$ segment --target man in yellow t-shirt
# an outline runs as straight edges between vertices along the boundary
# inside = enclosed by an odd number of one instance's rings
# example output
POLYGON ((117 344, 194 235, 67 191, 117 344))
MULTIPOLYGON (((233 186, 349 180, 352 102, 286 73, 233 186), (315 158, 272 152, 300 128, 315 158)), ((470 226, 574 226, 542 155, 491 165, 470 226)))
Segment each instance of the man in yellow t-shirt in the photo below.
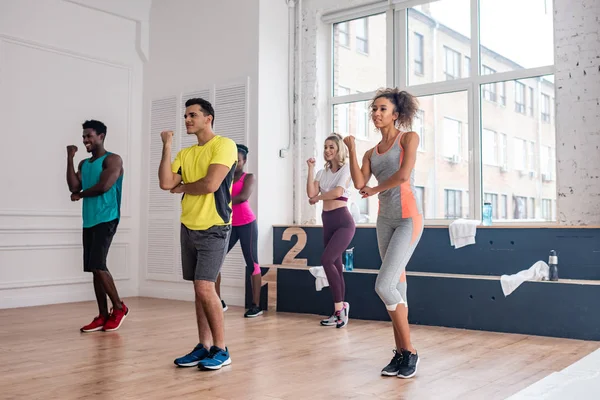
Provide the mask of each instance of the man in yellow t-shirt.
POLYGON ((181 367, 197 366, 204 369, 215 370, 232 363, 228 349, 224 343, 224 329, 222 305, 215 289, 215 282, 221 268, 227 252, 231 226, 231 192, 234 174, 237 162, 237 146, 233 140, 215 134, 212 129, 214 124, 214 110, 211 103, 199 97, 186 101, 185 121, 187 133, 195 135, 199 143, 180 151, 172 164, 170 159, 173 134, 172 130, 162 132, 163 149, 159 172, 159 181, 161 189, 182 194, 181 233, 181 247, 183 278, 194 283, 199 342, 190 353, 176 359, 174 363, 181 367))

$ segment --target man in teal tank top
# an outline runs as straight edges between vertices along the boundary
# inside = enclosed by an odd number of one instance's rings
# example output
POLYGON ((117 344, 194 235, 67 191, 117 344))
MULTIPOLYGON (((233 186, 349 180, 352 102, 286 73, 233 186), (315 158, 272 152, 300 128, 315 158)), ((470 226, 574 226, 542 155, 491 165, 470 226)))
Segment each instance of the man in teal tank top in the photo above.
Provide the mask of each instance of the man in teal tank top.
POLYGON ((120 213, 123 172, 123 164, 120 156, 106 151, 104 147, 104 141, 107 131, 105 124, 95 120, 90 120, 83 123, 83 143, 91 157, 80 162, 77 173, 75 173, 73 159, 78 147, 73 145, 67 146, 67 181, 72 201, 83 199, 83 237, 84 271, 93 273, 93 281, 99 312, 92 322, 81 328, 81 332, 106 331, 113 331, 118 329, 130 311, 120 299, 112 276, 107 268, 106 258, 120 219, 120 213), (111 299, 113 307, 109 314, 106 295, 111 299))

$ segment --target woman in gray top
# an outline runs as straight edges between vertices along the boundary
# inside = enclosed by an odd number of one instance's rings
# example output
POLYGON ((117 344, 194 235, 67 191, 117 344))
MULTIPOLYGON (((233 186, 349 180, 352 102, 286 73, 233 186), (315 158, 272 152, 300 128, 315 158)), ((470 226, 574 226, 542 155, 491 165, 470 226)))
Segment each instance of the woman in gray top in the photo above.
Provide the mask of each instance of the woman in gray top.
POLYGON ((418 108, 418 103, 415 97, 406 92, 395 89, 385 89, 377 92, 371 106, 371 117, 376 128, 380 131, 382 138, 378 145, 366 152, 363 158, 362 166, 358 165, 354 137, 349 136, 344 139, 349 151, 351 174, 355 186, 365 198, 378 194, 379 202, 379 210, 376 227, 379 251, 382 261, 375 287, 376 292, 384 303, 392 320, 396 347, 392 361, 381 371, 382 375, 409 378, 415 376, 419 359, 416 350, 411 343, 408 319, 407 290, 405 268, 419 241, 423 230, 423 217, 414 186, 414 169, 419 141, 418 134, 409 130, 418 108), (374 187, 366 186, 373 174, 379 183, 374 187))

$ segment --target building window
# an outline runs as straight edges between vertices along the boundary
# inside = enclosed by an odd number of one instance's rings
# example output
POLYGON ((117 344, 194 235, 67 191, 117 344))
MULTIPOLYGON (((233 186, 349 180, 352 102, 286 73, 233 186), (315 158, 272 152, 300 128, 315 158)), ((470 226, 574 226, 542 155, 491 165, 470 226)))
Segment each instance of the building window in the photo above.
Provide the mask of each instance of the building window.
POLYGON ((499 214, 498 203, 498 196, 497 194, 489 193, 485 193, 484 196, 484 202, 491 203, 492 207, 492 215, 493 219, 498 219, 499 214))
POLYGON ((522 139, 516 138, 514 140, 514 153, 513 151, 514 169, 520 171, 525 171, 527 164, 527 141, 522 139))
POLYGON ((527 197, 519 196, 513 196, 513 218, 516 219, 527 219, 527 197))
POLYGON ((417 203, 420 204, 421 209, 423 213, 424 215, 425 213, 425 200, 424 202, 425 196, 424 187, 420 186, 415 186, 416 198, 417 203))
POLYGON ((527 157, 529 165, 528 166, 529 171, 533 171, 532 172, 536 171, 535 162, 535 142, 530 141, 529 143, 528 150, 528 155, 527 157))
POLYGON ((463 77, 467 78, 470 77, 471 60, 470 57, 466 56, 464 58, 463 73, 463 77))
POLYGON ((461 218, 462 214, 462 191, 456 190, 445 189, 445 219, 452 219, 461 218))
POLYGON ((425 147, 424 124, 424 110, 418 110, 413 121, 412 130, 418 134, 420 139, 419 141, 418 150, 425 151, 425 147))
POLYGON ((543 146, 541 150, 541 174, 543 174, 542 179, 544 181, 553 181, 553 172, 555 163, 554 158, 554 149, 549 146, 543 146))
POLYGON ((547 221, 549 221, 553 219, 552 205, 552 199, 542 199, 541 206, 542 204, 542 218, 547 221))
POLYGON ((420 75, 424 75, 424 39, 421 34, 414 32, 414 44, 415 48, 414 57, 414 68, 415 74, 420 75))
POLYGON ((450 118, 444 118, 443 128, 444 142, 444 147, 443 152, 444 156, 450 159, 459 160, 461 152, 461 122, 450 118))
POLYGON ((528 109, 529 116, 533 116, 534 114, 534 90, 531 86, 530 88, 529 86, 528 91, 529 92, 527 97, 528 109))
POLYGON ((501 194, 499 208, 500 206, 499 214, 499 218, 502 219, 507 219, 508 201, 508 196, 506 195, 502 195, 501 194))
POLYGON ((525 101, 525 90, 526 88, 524 84, 520 82, 515 82, 515 111, 519 113, 525 114, 526 110, 525 101))
POLYGON ((550 102, 550 98, 547 94, 542 94, 541 114, 541 118, 543 122, 545 122, 549 123, 551 120, 550 102))
POLYGON ((530 203, 528 210, 529 211, 528 215, 528 218, 533 219, 535 219, 536 218, 535 213, 536 209, 535 204, 535 198, 532 197, 529 199, 530 203))
POLYGON ((362 197, 357 200, 357 206, 358 204, 360 214, 367 215, 369 214, 369 205, 368 198, 362 198, 362 197))
POLYGON ((337 24, 338 42, 340 46, 349 47, 350 45, 349 23, 347 22, 344 22, 337 24))
POLYGON ((368 18, 364 18, 355 21, 356 41, 356 47, 357 51, 364 54, 369 54, 368 24, 368 18))
POLYGON ((460 74, 461 54, 454 50, 453 50, 448 47, 444 47, 445 53, 445 65, 444 72, 447 80, 451 80, 460 78, 460 74))
MULTIPOLYGON (((496 102, 497 100, 496 87, 496 83, 489 83, 491 84, 487 84, 483 85, 483 95, 484 99, 485 99, 492 102, 496 102)), ((494 74, 496 71, 484 65, 483 65, 482 69, 482 73, 483 75, 487 75, 494 74)))
POLYGON ((501 106, 506 106, 506 87, 505 82, 499 82, 497 83, 498 95, 498 104, 503 105, 501 106))

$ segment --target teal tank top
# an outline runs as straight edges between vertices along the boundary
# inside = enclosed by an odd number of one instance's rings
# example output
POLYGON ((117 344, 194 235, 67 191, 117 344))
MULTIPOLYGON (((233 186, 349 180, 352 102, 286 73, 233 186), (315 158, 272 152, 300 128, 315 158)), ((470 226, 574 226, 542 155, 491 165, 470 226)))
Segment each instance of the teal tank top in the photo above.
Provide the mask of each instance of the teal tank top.
MULTIPOLYGON (((123 175, 122 174, 108 191, 99 196, 83 198, 83 227, 88 228, 102 223, 120 219, 120 211, 123 175)), ((88 189, 98 183, 103 169, 102 167, 105 159, 110 153, 108 153, 93 161, 86 159, 83 163, 81 168, 82 190, 88 189)))

